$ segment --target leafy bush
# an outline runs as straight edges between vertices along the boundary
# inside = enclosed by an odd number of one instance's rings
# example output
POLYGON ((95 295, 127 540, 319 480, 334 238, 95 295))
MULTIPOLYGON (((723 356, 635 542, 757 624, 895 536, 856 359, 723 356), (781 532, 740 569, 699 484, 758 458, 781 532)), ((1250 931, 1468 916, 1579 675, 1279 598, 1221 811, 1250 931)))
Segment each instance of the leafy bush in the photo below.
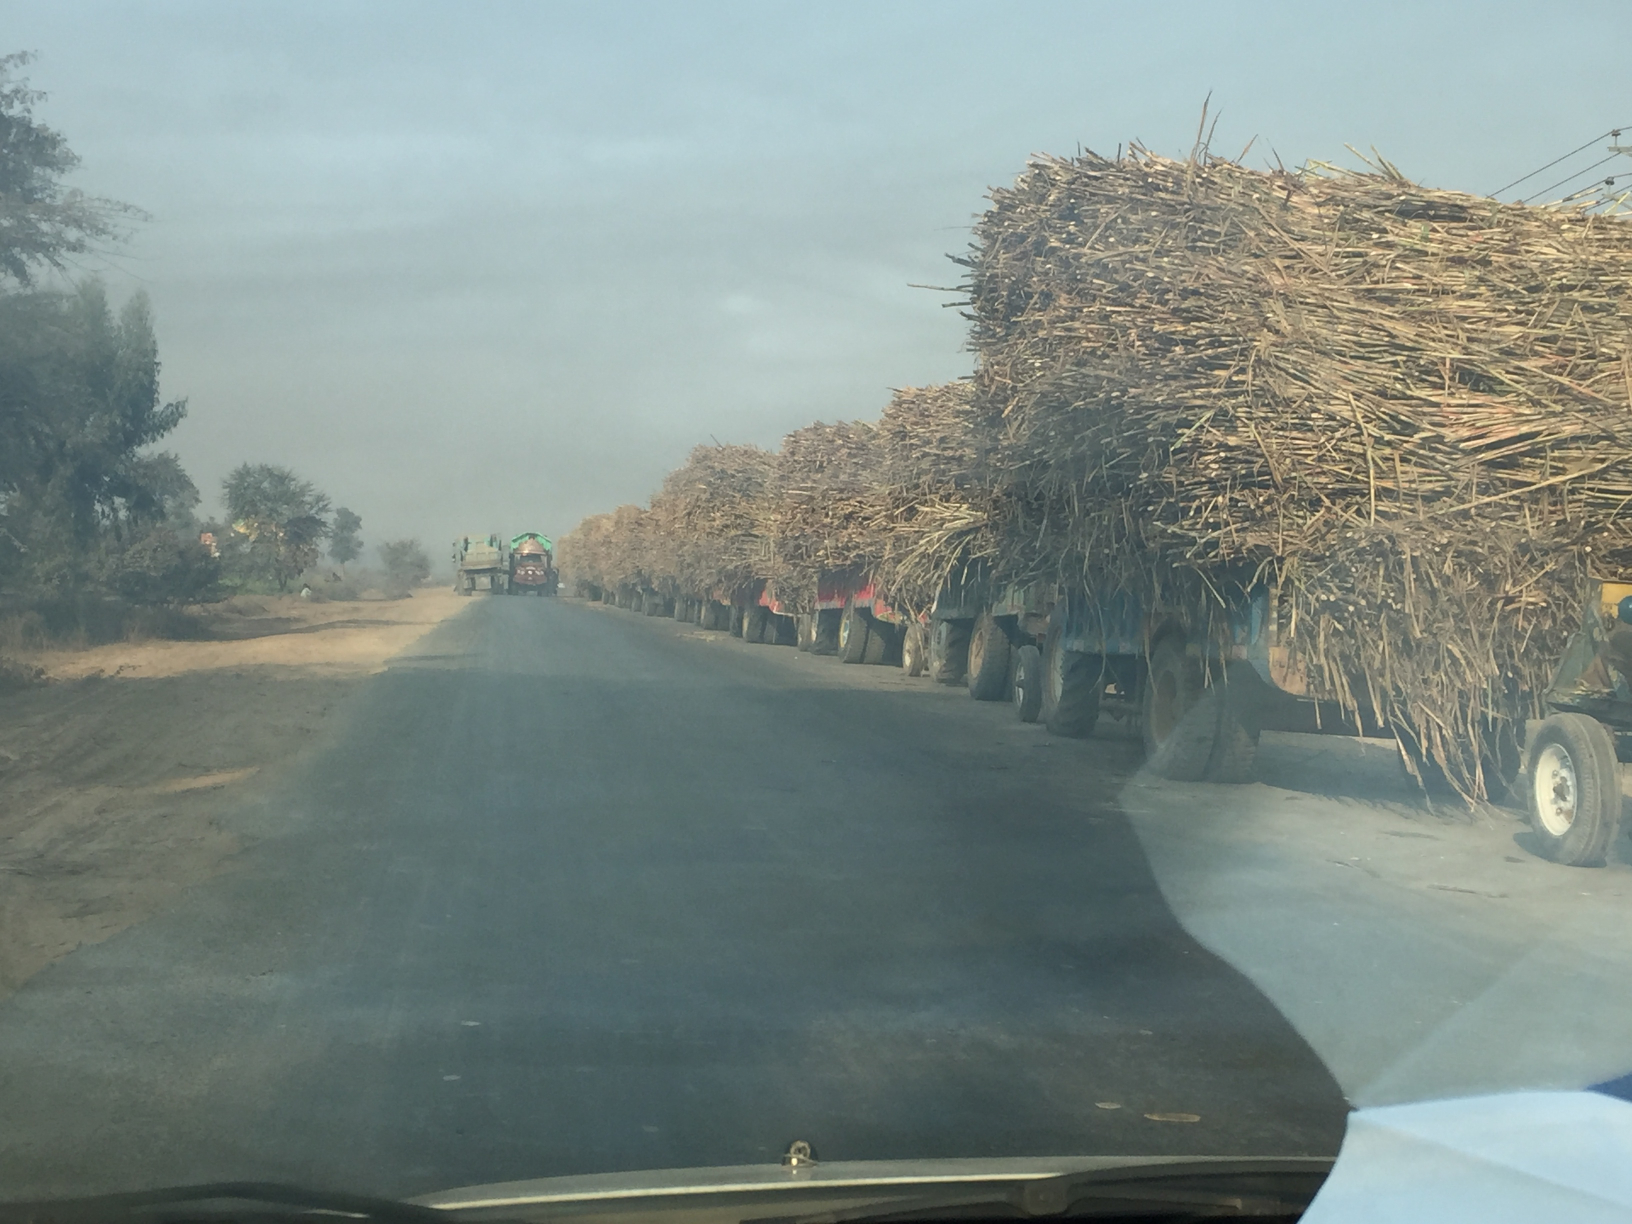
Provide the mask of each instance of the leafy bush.
POLYGON ((210 601, 220 596, 220 568, 217 560, 197 539, 183 539, 168 527, 159 527, 150 531, 113 558, 110 568, 110 586, 132 603, 150 605, 172 605, 210 601))
POLYGON ((403 539, 380 544, 377 551, 392 588, 404 592, 422 584, 430 577, 431 563, 422 545, 417 540, 403 539))

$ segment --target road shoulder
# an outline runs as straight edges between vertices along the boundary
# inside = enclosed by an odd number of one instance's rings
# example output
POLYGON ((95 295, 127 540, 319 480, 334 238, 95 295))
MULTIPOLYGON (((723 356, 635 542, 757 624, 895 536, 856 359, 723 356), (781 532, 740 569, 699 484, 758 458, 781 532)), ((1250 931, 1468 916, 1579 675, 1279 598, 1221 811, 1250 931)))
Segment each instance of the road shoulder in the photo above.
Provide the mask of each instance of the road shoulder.
POLYGON ((236 600, 207 619, 205 640, 120 643, 83 650, 41 652, 23 661, 45 672, 47 683, 8 693, 0 712, 0 997, 80 945, 97 943, 166 908, 184 888, 222 872, 245 846, 245 835, 222 825, 223 812, 275 786, 301 754, 330 734, 339 711, 369 676, 467 603, 442 590, 422 590, 409 600, 311 603, 293 598, 236 600))

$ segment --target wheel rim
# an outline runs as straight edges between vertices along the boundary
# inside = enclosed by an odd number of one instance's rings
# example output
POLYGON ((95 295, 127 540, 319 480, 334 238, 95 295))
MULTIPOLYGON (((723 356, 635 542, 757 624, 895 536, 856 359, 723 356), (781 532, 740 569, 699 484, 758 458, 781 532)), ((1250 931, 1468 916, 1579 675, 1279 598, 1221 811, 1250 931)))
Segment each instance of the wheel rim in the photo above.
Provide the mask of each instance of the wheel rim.
POLYGON ((978 627, 971 641, 969 649, 968 672, 971 677, 979 676, 983 668, 985 649, 985 637, 978 627))
POLYGON ((1014 689, 1012 695, 1013 704, 1018 708, 1025 706, 1025 694, 1031 683, 1031 679, 1026 663, 1023 658, 1016 664, 1014 689))
POLYGON ((1047 694, 1052 704, 1057 706, 1063 696, 1064 684, 1064 650, 1056 642, 1050 652, 1047 667, 1047 694))
POLYGON ((841 619, 838 637, 838 646, 842 651, 848 647, 852 632, 853 616, 847 612, 841 619))
POLYGON ((1561 837, 1568 833, 1575 823, 1579 802, 1579 787, 1574 763, 1568 752, 1559 744, 1549 743, 1538 753, 1533 769, 1534 809, 1545 831, 1555 837, 1561 837))

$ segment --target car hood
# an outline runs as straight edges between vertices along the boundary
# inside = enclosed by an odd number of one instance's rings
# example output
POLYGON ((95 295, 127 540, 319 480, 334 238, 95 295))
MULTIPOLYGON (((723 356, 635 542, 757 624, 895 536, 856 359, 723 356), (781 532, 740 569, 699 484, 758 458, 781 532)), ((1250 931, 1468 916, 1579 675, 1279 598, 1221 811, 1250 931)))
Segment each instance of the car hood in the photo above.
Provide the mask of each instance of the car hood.
POLYGON ((628 1218, 706 1213, 706 1219, 786 1217, 811 1213, 865 1213, 868 1208, 906 1200, 947 1202, 1004 1195, 1023 1211, 1049 1215, 1064 1209, 1066 1201, 1052 1201, 1067 1187, 1138 1185, 1146 1196, 1152 1187, 1183 1180, 1216 1187, 1219 1179, 1246 1179, 1271 1188, 1293 1182, 1310 1195, 1331 1167, 1331 1160, 1318 1158, 1146 1157, 1089 1157, 837 1162, 801 1166, 763 1165, 692 1168, 559 1177, 473 1186, 439 1192, 412 1200, 417 1205, 456 1212, 463 1218, 525 1219, 577 1215, 628 1218))
POLYGON ((1627 1220, 1632 1214, 1632 1103, 1597 1091, 1510 1093, 1364 1109, 1351 1115, 1337 1164, 1304 1218, 1307 1224, 1376 1224, 1389 1221, 1500 1222, 1627 1220))

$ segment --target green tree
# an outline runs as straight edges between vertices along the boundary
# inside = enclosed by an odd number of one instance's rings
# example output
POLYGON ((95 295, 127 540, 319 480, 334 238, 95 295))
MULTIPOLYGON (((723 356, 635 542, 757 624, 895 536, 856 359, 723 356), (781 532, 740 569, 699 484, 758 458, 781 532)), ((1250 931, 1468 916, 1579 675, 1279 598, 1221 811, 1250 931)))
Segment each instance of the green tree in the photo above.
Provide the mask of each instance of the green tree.
POLYGON ((144 453, 144 448, 173 430, 186 414, 185 401, 162 402, 159 389, 159 364, 150 311, 144 295, 135 295, 115 318, 100 284, 91 280, 71 293, 0 293, 0 574, 28 587, 64 589, 92 582, 98 553, 123 546, 167 515, 167 505, 183 502, 191 485, 174 456, 144 453))
POLYGON ((383 566, 393 586, 399 590, 406 591, 423 583, 431 574, 431 563, 425 550, 417 540, 401 539, 380 544, 377 549, 383 566))
POLYGON ((144 450, 175 428, 185 414, 185 401, 161 401, 158 352, 148 301, 138 293, 115 315, 99 282, 91 279, 68 291, 41 290, 37 279, 118 236, 121 222, 140 217, 139 210, 69 189, 63 180, 79 163, 63 136, 34 119, 34 106, 44 97, 17 75, 29 61, 27 54, 0 55, 0 582, 35 602, 77 607, 79 594, 111 590, 145 603, 207 598, 215 581, 216 563, 196 541, 197 491, 173 454, 144 450))
POLYGON ((284 592, 291 581, 318 561, 322 541, 329 533, 330 499, 287 468, 265 464, 242 464, 223 481, 223 494, 233 532, 243 537, 247 544, 245 562, 253 575, 269 578, 284 592))
POLYGON ((109 586, 131 602, 145 604, 178 604, 206 602, 220 597, 220 565, 194 535, 182 535, 169 526, 160 525, 133 540, 108 560, 109 586))
POLYGON ((141 217, 140 211, 128 205, 89 196, 65 186, 62 180, 80 164, 62 134, 36 121, 33 108, 46 95, 29 87, 27 80, 16 75, 33 59, 27 52, 0 56, 0 277, 25 287, 33 284, 36 274, 45 268, 61 270, 71 256, 91 251, 96 244, 120 237, 121 222, 141 217))
POLYGON ((362 524, 361 518, 348 508, 340 507, 335 510, 327 551, 330 557, 342 567, 359 556, 362 550, 362 544, 358 533, 362 524))
POLYGON ((146 512, 160 518, 179 534, 197 533, 199 526, 195 511, 201 499, 198 489, 172 452, 164 451, 136 457, 132 465, 132 478, 142 491, 142 498, 146 512))

